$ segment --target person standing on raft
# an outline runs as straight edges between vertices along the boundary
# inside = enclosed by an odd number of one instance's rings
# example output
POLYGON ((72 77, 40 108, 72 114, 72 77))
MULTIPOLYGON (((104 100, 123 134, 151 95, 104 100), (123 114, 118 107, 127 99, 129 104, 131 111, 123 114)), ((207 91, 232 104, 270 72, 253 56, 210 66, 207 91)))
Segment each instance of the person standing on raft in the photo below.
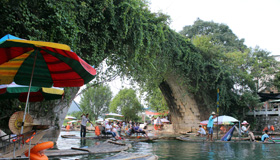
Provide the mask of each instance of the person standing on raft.
POLYGON ((207 141, 209 141, 209 134, 211 138, 211 141, 213 141, 213 132, 214 118, 216 118, 216 116, 215 112, 212 112, 210 117, 209 118, 207 126, 208 133, 207 137, 207 141))
POLYGON ((85 137, 86 135, 86 126, 87 122, 91 123, 93 126, 92 122, 88 119, 88 116, 89 114, 84 115, 83 113, 81 116, 82 117, 81 126, 80 135, 81 137, 85 137))

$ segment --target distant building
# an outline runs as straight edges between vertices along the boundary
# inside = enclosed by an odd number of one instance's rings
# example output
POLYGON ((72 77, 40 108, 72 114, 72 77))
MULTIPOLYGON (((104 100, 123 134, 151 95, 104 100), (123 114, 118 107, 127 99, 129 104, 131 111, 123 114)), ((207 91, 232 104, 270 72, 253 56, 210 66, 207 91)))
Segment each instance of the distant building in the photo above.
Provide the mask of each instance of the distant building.
POLYGON ((73 100, 69 109, 67 113, 68 114, 73 113, 71 112, 81 111, 80 107, 77 102, 76 102, 73 100))

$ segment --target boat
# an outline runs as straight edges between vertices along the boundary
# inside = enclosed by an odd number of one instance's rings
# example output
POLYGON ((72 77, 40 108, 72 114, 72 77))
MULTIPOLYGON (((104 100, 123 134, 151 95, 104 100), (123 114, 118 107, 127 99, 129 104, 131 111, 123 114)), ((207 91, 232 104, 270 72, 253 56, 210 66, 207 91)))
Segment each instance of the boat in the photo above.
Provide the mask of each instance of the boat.
POLYGON ((234 138, 230 141, 223 141, 219 140, 211 141, 206 141, 206 139, 193 139, 186 137, 185 137, 179 136, 181 137, 177 137, 176 139, 181 141, 193 143, 249 143, 247 144, 252 143, 267 144, 280 144, 280 141, 275 141, 275 143, 271 141, 267 142, 257 141, 259 140, 255 141, 251 142, 251 141, 238 139, 238 136, 237 138, 233 137, 234 138))

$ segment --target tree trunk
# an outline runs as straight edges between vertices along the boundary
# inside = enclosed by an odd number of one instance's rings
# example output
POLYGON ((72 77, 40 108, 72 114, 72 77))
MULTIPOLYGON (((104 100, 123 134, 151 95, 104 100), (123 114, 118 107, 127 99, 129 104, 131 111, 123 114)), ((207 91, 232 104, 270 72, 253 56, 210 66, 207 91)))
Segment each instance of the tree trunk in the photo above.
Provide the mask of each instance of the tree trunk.
POLYGON ((181 85, 180 79, 176 76, 172 75, 167 78, 165 82, 164 80, 159 86, 164 96, 169 108, 171 116, 171 121, 173 125, 173 127, 176 132, 180 132, 195 131, 198 129, 199 123, 203 120, 207 120, 209 117, 209 111, 206 106, 201 106, 202 103, 198 103, 194 95, 189 92, 187 86, 183 85, 181 85))

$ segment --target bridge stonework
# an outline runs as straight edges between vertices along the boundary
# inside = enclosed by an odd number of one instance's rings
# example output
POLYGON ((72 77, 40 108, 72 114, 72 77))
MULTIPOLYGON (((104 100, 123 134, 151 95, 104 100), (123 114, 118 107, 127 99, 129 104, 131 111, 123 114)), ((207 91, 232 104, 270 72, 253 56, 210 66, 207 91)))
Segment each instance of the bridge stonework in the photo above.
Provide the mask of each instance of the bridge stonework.
POLYGON ((58 138, 65 118, 72 101, 75 97, 75 96, 79 89, 79 87, 71 87, 67 93, 65 93, 64 97, 60 100, 58 100, 52 103, 43 104, 41 103, 37 103, 30 108, 30 115, 33 117, 34 123, 42 125, 47 125, 53 128, 45 134, 43 138, 43 141, 57 141, 58 138), (43 106, 47 108, 47 111, 44 111, 43 106))
POLYGON ((176 132, 180 132, 197 131, 200 122, 209 118, 209 110, 198 103, 194 97, 194 95, 188 92, 188 90, 187 86, 183 85, 180 84, 180 80, 177 78, 173 78, 176 76, 171 76, 159 85, 162 92, 169 107, 170 112, 171 116, 171 122, 172 120, 173 127, 176 132))

